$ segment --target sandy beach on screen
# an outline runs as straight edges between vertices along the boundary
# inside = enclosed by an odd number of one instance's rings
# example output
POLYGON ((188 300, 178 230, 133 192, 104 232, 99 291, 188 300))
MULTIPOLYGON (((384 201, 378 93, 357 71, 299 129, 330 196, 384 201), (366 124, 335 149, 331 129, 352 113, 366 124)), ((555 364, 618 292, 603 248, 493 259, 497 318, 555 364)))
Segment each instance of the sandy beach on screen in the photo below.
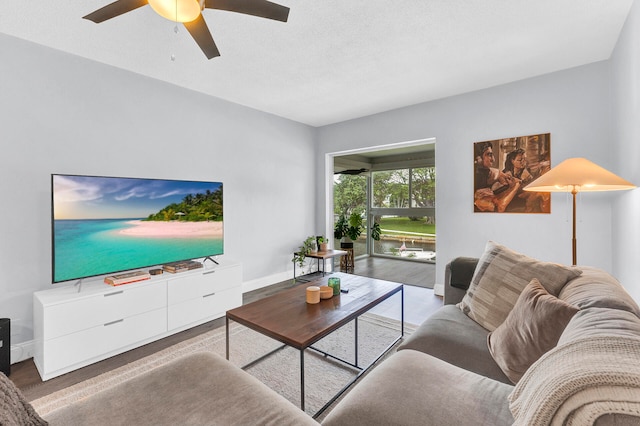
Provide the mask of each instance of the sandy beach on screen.
POLYGON ((155 221, 145 221, 136 220, 127 222, 134 226, 119 231, 120 234, 129 236, 142 237, 177 238, 196 238, 200 237, 215 238, 220 238, 223 234, 223 222, 183 222, 173 221, 169 222, 155 221))

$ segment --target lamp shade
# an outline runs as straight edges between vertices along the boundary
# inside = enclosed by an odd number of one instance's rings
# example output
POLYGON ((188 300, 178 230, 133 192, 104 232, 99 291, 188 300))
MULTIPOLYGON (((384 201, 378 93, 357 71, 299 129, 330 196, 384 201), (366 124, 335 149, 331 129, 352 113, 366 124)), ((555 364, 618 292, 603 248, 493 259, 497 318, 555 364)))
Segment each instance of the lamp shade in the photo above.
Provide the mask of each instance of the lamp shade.
POLYGON ((637 187, 631 183, 584 158, 570 158, 562 162, 523 188, 525 191, 548 192, 573 192, 627 190, 637 187))

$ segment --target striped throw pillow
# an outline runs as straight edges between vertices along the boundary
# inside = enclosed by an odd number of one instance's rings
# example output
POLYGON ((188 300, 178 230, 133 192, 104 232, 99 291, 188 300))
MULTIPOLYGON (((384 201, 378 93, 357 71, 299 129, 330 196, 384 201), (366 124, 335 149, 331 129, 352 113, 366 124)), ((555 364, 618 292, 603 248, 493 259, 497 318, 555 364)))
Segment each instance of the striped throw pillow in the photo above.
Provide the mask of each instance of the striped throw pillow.
POLYGON ((457 306, 469 317, 489 331, 493 331, 504 321, 515 304, 520 294, 531 280, 536 278, 549 293, 557 297, 560 291, 568 281, 579 276, 583 272, 579 269, 554 263, 540 261, 514 251, 490 240, 486 246, 485 251, 479 261, 474 273, 471 283, 463 299, 457 306))

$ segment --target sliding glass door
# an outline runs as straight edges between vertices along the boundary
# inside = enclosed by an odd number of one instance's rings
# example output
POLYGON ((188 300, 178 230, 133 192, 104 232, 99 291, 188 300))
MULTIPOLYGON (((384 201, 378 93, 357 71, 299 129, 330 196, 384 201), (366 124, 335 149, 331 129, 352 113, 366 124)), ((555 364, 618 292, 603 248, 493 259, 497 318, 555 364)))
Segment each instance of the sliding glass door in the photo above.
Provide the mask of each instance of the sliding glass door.
MULTIPOLYGON (((394 257, 418 261, 435 261, 436 228, 435 219, 435 167, 417 167, 391 168, 356 174, 336 174, 334 178, 334 224, 342 220, 348 221, 354 214, 362 219, 363 227, 361 235, 353 240, 354 256, 373 255, 394 257), (379 231, 378 239, 373 239, 371 230, 375 226, 379 231)), ((340 247, 341 241, 337 239, 333 242, 335 247, 340 247)))
POLYGON ((372 172, 372 201, 370 211, 371 224, 378 223, 380 230, 380 239, 372 244, 371 254, 385 256, 400 257, 404 259, 420 261, 435 261, 436 228, 435 219, 435 184, 436 180, 435 167, 410 167, 406 168, 377 171, 372 172))

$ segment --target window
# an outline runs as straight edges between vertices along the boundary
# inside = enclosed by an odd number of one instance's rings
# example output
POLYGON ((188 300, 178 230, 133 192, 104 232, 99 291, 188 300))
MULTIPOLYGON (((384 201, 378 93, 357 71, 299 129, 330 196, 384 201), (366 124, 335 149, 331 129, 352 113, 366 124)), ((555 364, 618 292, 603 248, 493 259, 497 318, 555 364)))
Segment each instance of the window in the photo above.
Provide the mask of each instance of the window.
POLYGON ((435 207, 435 167, 424 167, 420 168, 399 169, 386 171, 373 172, 373 191, 372 208, 415 208, 426 207, 431 208, 435 207))
POLYGON ((395 256, 421 261, 428 261, 435 260, 435 192, 436 176, 435 167, 413 167, 372 172, 372 206, 370 211, 372 223, 379 223, 381 230, 381 239, 373 243, 373 253, 378 255, 395 256))
POLYGON ((428 216, 419 217, 396 215, 375 217, 374 220, 380 225, 381 231, 381 237, 379 241, 375 241, 373 247, 373 253, 380 255, 400 257, 420 261, 428 261, 435 260, 435 224, 432 217, 428 216))
POLYGON ((435 207, 435 167, 411 168, 411 207, 435 207))
POLYGON ((404 208, 409 207, 409 169, 399 169, 397 170, 375 172, 372 174, 373 180, 373 207, 386 208, 404 208))

